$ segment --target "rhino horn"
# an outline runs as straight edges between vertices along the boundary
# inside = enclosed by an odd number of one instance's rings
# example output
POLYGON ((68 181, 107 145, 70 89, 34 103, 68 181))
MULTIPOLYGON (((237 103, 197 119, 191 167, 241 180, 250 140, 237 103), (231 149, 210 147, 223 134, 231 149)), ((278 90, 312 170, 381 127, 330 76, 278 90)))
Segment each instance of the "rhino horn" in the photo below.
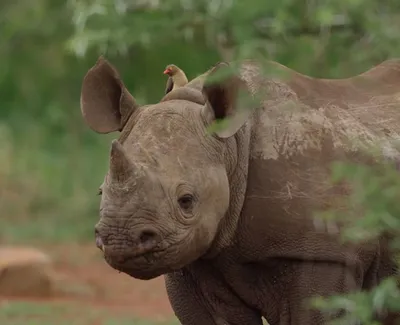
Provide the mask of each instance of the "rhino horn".
POLYGON ((113 140, 111 145, 110 162, 110 174, 111 178, 119 182, 124 182, 130 179, 134 174, 134 164, 130 161, 125 152, 124 148, 118 140, 113 140))

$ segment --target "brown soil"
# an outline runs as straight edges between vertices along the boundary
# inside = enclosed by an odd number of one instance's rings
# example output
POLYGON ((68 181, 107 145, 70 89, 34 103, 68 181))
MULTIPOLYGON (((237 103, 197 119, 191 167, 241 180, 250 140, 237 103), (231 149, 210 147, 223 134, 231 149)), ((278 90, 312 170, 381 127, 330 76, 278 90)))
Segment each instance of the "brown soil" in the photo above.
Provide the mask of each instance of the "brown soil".
POLYGON ((43 250, 53 256, 56 272, 60 278, 61 290, 65 292, 44 301, 55 302, 61 300, 65 300, 92 305, 117 314, 121 313, 158 321, 170 320, 173 316, 173 312, 170 306, 165 290, 163 277, 147 281, 136 280, 123 273, 119 273, 106 264, 102 258, 101 253, 93 244, 88 245, 53 247, 43 247, 43 250))

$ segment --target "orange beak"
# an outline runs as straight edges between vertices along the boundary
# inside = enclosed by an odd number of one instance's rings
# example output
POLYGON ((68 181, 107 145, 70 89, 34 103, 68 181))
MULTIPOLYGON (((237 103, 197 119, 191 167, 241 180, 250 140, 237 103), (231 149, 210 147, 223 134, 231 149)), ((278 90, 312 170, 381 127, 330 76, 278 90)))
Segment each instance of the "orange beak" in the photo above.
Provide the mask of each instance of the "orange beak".
POLYGON ((164 74, 168 74, 172 71, 169 69, 165 69, 163 73, 164 74))

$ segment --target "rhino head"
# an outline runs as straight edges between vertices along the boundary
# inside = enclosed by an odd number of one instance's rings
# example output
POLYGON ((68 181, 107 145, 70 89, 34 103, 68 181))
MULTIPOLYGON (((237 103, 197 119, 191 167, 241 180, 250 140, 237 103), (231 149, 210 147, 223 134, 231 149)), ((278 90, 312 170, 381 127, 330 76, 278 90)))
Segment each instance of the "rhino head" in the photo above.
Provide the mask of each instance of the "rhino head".
MULTIPOLYGON (((242 82, 239 77, 231 76, 216 84, 205 83, 198 88, 184 87, 170 93, 159 103, 140 107, 126 88, 115 68, 101 56, 96 64, 89 70, 84 78, 81 93, 81 110, 85 123, 97 133, 121 132, 118 140, 112 140, 108 170, 101 188, 100 219, 95 228, 96 244, 103 249, 105 259, 111 267, 140 279, 150 279, 181 268, 227 244, 234 234, 244 195, 247 157, 239 153, 240 135, 247 119, 244 115, 235 114, 238 95, 242 82), (207 126, 216 119, 232 117, 230 127, 222 132, 211 134, 207 132, 207 126)), ((208 72, 210 76, 220 70, 228 67, 227 63, 220 63, 208 72)))

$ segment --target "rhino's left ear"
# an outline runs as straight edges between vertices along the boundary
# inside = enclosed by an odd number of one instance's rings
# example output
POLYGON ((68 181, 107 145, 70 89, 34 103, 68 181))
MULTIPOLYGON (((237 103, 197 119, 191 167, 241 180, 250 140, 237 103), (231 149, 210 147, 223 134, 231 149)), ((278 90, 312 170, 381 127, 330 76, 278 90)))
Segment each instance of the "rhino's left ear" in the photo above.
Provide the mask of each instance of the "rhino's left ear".
POLYGON ((89 127, 96 132, 101 133, 108 133, 116 131, 121 131, 131 115, 138 107, 134 98, 129 92, 122 81, 116 69, 104 58, 101 55, 95 65, 88 71, 83 80, 81 92, 81 111, 84 120, 89 127))
POLYGON ((229 64, 224 62, 220 62, 211 69, 204 83, 202 91, 207 101, 206 105, 204 107, 204 113, 206 116, 206 120, 210 122, 215 121, 227 120, 226 126, 221 130, 214 131, 217 136, 221 138, 227 138, 235 134, 246 122, 251 114, 251 110, 243 106, 243 100, 248 94, 246 85, 233 71, 229 64))

